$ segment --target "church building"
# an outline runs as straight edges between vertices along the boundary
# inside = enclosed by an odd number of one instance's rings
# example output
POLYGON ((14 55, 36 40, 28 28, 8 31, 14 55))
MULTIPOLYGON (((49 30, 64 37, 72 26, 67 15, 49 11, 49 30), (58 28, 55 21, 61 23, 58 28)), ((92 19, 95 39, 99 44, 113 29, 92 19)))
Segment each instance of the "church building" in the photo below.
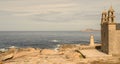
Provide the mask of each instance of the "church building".
POLYGON ((110 55, 120 55, 120 23, 116 23, 115 18, 115 12, 113 8, 112 9, 112 5, 107 12, 105 9, 102 13, 101 24, 101 39, 102 45, 101 50, 105 53, 109 54, 110 55))

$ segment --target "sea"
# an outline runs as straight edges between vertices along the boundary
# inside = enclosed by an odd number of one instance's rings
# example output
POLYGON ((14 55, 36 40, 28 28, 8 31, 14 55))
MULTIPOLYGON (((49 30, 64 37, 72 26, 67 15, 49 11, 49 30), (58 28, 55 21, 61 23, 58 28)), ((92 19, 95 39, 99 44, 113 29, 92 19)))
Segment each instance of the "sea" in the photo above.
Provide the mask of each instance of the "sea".
POLYGON ((38 48, 44 48, 42 49, 47 48, 55 48, 58 46, 56 45, 67 44, 89 44, 90 36, 90 35, 94 35, 95 41, 95 43, 100 43, 100 33, 99 31, 95 32, 89 32, 73 31, 0 31, 0 48, 8 48, 12 46, 13 46, 21 48, 31 47, 38 48))

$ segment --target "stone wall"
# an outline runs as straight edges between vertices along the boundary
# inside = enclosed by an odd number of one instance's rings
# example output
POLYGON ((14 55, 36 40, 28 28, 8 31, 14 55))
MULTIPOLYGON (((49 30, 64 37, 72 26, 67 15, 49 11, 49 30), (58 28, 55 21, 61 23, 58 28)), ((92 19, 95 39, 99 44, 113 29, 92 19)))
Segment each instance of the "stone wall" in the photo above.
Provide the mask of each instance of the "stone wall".
POLYGON ((112 45, 114 50, 113 51, 113 55, 114 55, 120 55, 120 30, 116 30, 116 34, 115 32, 116 36, 114 39, 114 44, 112 45), (116 54, 114 54, 114 53, 115 53, 116 54))
POLYGON ((109 24, 105 24, 101 25, 101 35, 102 47, 102 51, 105 53, 112 55, 119 55, 120 53, 119 48, 120 50, 120 30, 117 30, 117 25, 119 24, 113 23, 109 24))
POLYGON ((103 52, 108 53, 108 24, 102 24, 101 27, 101 35, 102 47, 101 47, 103 52))
POLYGON ((108 25, 108 54, 112 54, 116 52, 114 52, 115 50, 114 45, 116 42, 115 43, 116 37, 116 24, 114 23, 112 23, 108 25))

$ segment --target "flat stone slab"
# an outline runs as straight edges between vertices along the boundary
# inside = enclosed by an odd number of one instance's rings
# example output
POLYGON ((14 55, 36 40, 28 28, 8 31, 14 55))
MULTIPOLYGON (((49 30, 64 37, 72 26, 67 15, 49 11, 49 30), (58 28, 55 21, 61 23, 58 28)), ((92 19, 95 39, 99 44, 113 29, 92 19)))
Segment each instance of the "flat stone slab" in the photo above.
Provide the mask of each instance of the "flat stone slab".
POLYGON ((102 52, 97 50, 98 49, 87 49, 83 50, 80 50, 81 54, 84 56, 86 57, 84 58, 98 58, 107 57, 111 57, 111 55, 108 55, 102 52))

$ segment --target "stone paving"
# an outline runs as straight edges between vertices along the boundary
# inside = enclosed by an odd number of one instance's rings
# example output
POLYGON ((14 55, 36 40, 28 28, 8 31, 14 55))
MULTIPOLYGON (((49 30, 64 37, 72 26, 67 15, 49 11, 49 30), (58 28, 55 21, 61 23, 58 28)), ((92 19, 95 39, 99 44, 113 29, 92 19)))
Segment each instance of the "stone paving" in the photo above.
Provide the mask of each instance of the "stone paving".
POLYGON ((96 49, 83 49, 85 50, 80 50, 81 54, 84 56, 86 57, 84 58, 96 58, 107 57, 111 57, 111 55, 108 55, 96 49))

